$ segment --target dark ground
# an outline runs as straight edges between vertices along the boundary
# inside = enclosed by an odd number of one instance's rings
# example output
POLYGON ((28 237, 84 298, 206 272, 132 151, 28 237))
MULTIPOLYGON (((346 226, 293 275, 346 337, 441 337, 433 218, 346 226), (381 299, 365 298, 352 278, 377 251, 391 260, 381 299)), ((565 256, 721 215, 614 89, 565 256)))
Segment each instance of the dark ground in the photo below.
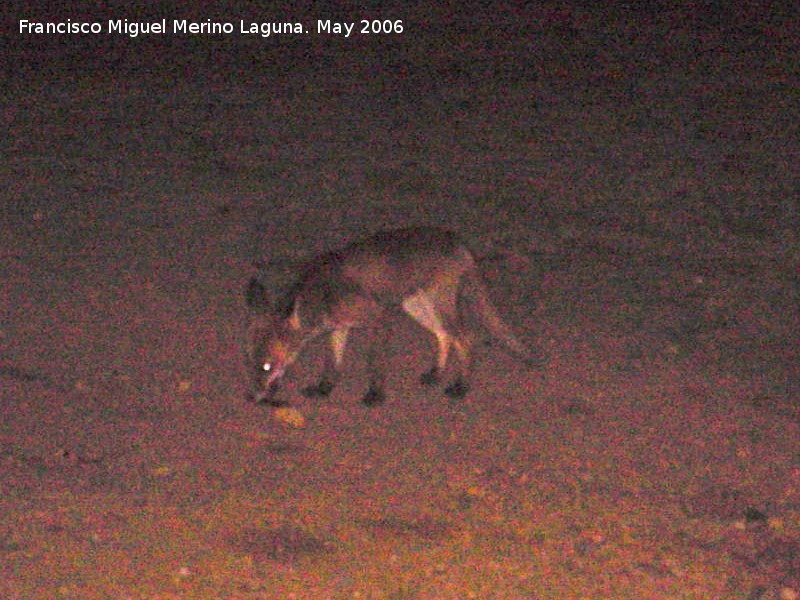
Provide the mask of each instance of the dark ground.
MULTIPOLYGON (((22 36, 17 20, 104 20, 31 8, 6 22, 0 212, 0 594, 3 598, 482 599, 678 598, 793 599, 800 594, 800 418, 798 350, 798 18, 773 4, 663 3, 634 11, 546 2, 522 10, 500 2, 479 13, 448 4, 376 10, 338 8, 343 17, 403 19, 404 34, 382 36, 152 37, 22 36), (243 284, 267 258, 285 266, 377 228, 431 223, 458 230, 485 257, 485 277, 507 321, 552 359, 540 370, 524 370, 507 355, 487 348, 472 393, 463 402, 448 401, 416 382, 434 352, 430 340, 401 318, 392 324, 392 399, 377 409, 359 405, 364 377, 358 352, 350 354, 352 376, 325 402, 290 394, 292 410, 282 411, 245 402, 243 284)), ((323 11, 311 4, 268 18, 257 6, 198 9, 195 18, 314 21, 323 11)), ((295 373, 297 382, 311 381, 322 352, 317 347, 295 373)), ((135 17, 118 8, 115 18, 159 19, 161 9, 135 17)))

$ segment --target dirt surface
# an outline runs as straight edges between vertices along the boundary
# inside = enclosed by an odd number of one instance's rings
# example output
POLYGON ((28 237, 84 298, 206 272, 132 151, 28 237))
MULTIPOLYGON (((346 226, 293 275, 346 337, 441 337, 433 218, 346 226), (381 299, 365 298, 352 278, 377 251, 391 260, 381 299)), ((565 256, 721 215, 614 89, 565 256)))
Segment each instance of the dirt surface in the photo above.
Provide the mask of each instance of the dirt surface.
MULTIPOLYGON (((796 599, 800 594, 800 354, 798 346, 798 20, 765 4, 685 3, 632 12, 545 2, 523 10, 503 3, 484 13, 407 6, 367 15, 340 6, 337 15, 404 19, 401 35, 147 36, 43 36, 7 35, 0 170, 0 590, 1 598, 225 599, 796 599), (246 280, 260 270, 281 289, 296 262, 382 227, 435 224, 456 230, 473 246, 498 307, 523 338, 550 358, 542 368, 527 370, 496 348, 485 348, 468 398, 456 402, 417 382, 433 355, 432 339, 400 316, 391 323, 391 398, 378 408, 358 404, 365 382, 357 335, 350 350, 348 375, 330 399, 311 401, 288 389, 288 411, 249 403, 243 356, 248 315, 242 298, 246 280)), ((292 375, 297 388, 313 380, 323 349, 315 345, 292 375)), ((242 15, 218 7, 195 19, 259 19, 250 4, 242 15)), ((316 21, 311 5, 266 20, 316 21)), ((16 19, 79 19, 32 10, 16 19)))

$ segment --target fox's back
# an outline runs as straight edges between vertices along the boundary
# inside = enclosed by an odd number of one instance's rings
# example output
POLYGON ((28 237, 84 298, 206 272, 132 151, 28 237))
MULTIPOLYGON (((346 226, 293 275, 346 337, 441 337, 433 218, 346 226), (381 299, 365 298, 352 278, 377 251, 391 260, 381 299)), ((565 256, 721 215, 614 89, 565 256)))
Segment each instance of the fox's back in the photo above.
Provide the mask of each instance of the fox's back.
POLYGON ((456 235, 446 230, 435 228, 407 228, 380 232, 371 237, 355 242, 339 251, 327 255, 320 266, 320 274, 325 279, 346 287, 350 285, 374 298, 391 303, 400 301, 409 294, 445 280, 458 280, 465 271, 475 267, 472 255, 456 235))

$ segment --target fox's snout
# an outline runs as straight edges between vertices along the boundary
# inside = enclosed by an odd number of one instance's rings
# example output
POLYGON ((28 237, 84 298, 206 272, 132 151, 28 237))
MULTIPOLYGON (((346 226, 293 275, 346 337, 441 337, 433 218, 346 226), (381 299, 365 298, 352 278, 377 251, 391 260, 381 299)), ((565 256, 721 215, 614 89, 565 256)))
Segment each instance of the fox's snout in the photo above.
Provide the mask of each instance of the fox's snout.
POLYGON ((253 397, 258 402, 273 402, 277 392, 280 387, 281 380, 285 371, 285 367, 279 367, 273 363, 264 361, 258 361, 256 368, 253 397))
POLYGON ((254 345, 256 349, 253 356, 254 379, 255 389, 253 396, 257 402, 273 402, 287 369, 293 361, 291 360, 293 353, 289 352, 289 346, 276 337, 264 339, 264 332, 260 332, 259 337, 254 345))

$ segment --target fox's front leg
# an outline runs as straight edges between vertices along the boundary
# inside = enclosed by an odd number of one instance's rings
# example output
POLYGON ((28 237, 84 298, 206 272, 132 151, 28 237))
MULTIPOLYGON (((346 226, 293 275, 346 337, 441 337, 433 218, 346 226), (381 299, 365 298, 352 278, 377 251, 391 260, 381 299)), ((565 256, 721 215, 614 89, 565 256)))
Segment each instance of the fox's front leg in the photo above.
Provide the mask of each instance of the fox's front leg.
POLYGON ((317 384, 307 387, 302 390, 304 395, 309 398, 326 397, 333 391, 340 378, 342 364, 349 331, 349 327, 332 331, 330 335, 330 352, 326 354, 323 371, 317 384))
POLYGON ((382 315, 379 311, 371 320, 367 328, 367 347, 366 358, 368 373, 368 389, 361 402, 369 407, 383 403, 385 399, 386 361, 386 332, 382 329, 383 321, 382 315))

